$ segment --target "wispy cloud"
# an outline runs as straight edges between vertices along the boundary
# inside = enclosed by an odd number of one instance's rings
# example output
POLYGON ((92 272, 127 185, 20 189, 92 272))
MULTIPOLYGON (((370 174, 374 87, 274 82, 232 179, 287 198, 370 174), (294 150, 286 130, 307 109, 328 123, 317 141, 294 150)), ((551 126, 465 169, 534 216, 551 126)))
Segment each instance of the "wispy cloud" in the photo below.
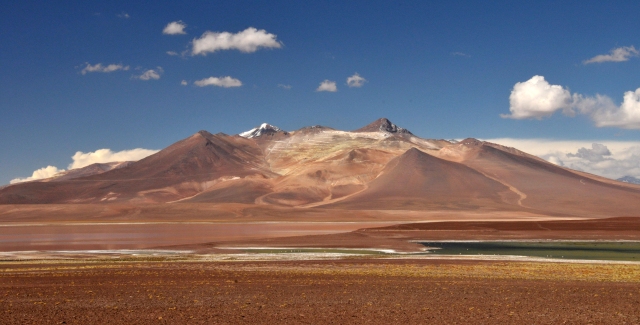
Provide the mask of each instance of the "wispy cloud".
POLYGON ((621 47, 612 49, 609 54, 598 55, 590 59, 583 61, 583 64, 599 63, 608 62, 621 62, 628 61, 631 57, 638 56, 640 53, 634 46, 629 46, 625 47, 621 47))
POLYGON ((362 87, 367 80, 359 75, 360 74, 356 73, 355 74, 347 78, 347 83, 348 87, 358 87, 356 88, 362 87))
POLYGON ((194 82, 194 86, 195 85, 199 87, 212 86, 222 87, 225 88, 238 87, 242 86, 242 82, 240 80, 233 78, 229 76, 223 77, 211 77, 199 80, 194 82))
POLYGON ((129 14, 125 12, 122 12, 116 16, 119 18, 125 19, 129 19, 130 17, 130 15, 129 14))
POLYGON ((188 84, 189 83, 185 80, 182 80, 180 84, 183 86, 187 86, 188 84))
POLYGON ((174 51, 167 51, 166 53, 171 56, 177 56, 180 54, 174 51))
POLYGON ((640 89, 625 92, 621 106, 616 105, 612 99, 605 95, 586 96, 576 93, 572 93, 567 89, 559 85, 550 85, 543 76, 535 76, 527 81, 514 84, 510 97, 510 114, 502 114, 501 117, 515 119, 539 119, 550 116, 557 111, 561 111, 568 116, 573 116, 580 114, 589 116, 598 127, 617 127, 625 129, 640 129, 640 89))
POLYGON ((169 23, 168 23, 163 30, 163 34, 170 35, 176 35, 187 34, 184 30, 187 26, 184 22, 180 21, 174 21, 169 23))
POLYGON ((451 52, 451 55, 456 56, 467 57, 471 57, 471 55, 461 52, 451 52))
POLYGON ((161 76, 164 72, 165 71, 161 68, 163 67, 158 67, 155 69, 149 69, 143 72, 141 75, 133 76, 134 79, 137 79, 145 81, 152 80, 157 80, 161 78, 161 76))
POLYGON ((217 32, 207 31, 199 38, 192 40, 192 55, 204 55, 222 50, 238 50, 245 53, 251 53, 256 51, 261 48, 281 48, 282 44, 277 39, 277 35, 266 32, 266 30, 258 30, 252 27, 250 27, 238 33, 222 32, 217 32))
POLYGON ((336 82, 335 81, 325 80, 321 82, 319 86, 316 90, 318 92, 336 92, 337 90, 336 82))
POLYGON ((79 72, 83 75, 95 72, 108 73, 120 70, 126 71, 130 69, 130 67, 129 66, 125 66, 122 64, 115 64, 103 65, 100 63, 98 63, 94 65, 88 64, 90 63, 84 63, 87 65, 79 72))
POLYGON ((284 89, 289 90, 293 87, 291 85, 283 84, 278 84, 278 87, 284 89))

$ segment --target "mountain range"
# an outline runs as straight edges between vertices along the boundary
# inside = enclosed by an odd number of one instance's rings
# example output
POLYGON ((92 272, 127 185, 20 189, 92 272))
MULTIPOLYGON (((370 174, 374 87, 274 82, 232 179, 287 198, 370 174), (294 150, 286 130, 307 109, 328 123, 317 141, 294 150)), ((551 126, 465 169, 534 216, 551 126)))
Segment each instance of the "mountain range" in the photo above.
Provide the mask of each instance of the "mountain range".
POLYGON ((0 204, 110 204, 114 203, 143 204, 185 203, 232 204, 289 208, 318 208, 328 210, 445 211, 499 211, 528 212, 549 215, 601 217, 639 215, 640 186, 629 182, 616 181, 555 165, 516 149, 470 138, 458 142, 439 139, 423 139, 383 118, 356 130, 342 131, 322 126, 312 126, 289 132, 266 123, 239 135, 216 134, 200 131, 140 161, 97 164, 66 172, 53 178, 11 185, 0 189, 0 204))

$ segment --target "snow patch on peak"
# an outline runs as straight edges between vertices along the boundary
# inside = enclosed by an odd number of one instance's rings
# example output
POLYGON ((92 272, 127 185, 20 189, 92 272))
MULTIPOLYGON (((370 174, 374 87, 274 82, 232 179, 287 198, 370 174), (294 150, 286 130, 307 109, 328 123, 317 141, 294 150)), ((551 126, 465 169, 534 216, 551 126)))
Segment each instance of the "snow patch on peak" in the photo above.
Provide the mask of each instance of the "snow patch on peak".
POLYGON ((258 127, 254 128, 248 131, 240 133, 239 136, 247 138, 253 138, 258 137, 264 134, 270 134, 282 131, 281 129, 275 126, 271 125, 267 123, 263 123, 258 127))

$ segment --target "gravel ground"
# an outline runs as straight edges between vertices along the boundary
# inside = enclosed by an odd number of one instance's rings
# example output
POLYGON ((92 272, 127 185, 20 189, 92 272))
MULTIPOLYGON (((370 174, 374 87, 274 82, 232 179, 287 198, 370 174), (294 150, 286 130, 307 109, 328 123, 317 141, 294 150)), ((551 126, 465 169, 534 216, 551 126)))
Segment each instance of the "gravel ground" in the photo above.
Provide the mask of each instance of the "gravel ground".
POLYGON ((0 323, 5 324, 265 324, 388 324, 397 323, 470 324, 520 323, 537 324, 636 324, 640 323, 640 267, 632 265, 473 261, 402 260, 339 260, 333 261, 187 262, 58 262, 34 263, 4 262, 0 264, 0 323))

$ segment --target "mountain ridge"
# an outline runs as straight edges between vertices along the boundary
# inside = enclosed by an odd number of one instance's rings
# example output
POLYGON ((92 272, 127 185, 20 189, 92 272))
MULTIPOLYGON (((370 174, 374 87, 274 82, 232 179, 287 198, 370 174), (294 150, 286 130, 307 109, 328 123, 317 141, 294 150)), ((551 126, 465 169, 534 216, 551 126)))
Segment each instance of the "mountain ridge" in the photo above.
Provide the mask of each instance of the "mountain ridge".
POLYGON ((634 204, 640 199, 640 186, 601 178, 555 165, 516 149, 470 138, 457 142, 420 138, 383 117, 355 131, 343 131, 321 126, 312 126, 289 132, 266 123, 241 135, 213 134, 202 130, 148 157, 116 169, 76 178, 18 184, 0 188, 0 204, 53 203, 63 204, 76 203, 113 203, 152 204, 172 202, 206 204, 243 204, 256 207, 267 206, 290 208, 429 211, 433 210, 462 211, 520 211, 570 216, 625 216, 639 214, 634 204))

